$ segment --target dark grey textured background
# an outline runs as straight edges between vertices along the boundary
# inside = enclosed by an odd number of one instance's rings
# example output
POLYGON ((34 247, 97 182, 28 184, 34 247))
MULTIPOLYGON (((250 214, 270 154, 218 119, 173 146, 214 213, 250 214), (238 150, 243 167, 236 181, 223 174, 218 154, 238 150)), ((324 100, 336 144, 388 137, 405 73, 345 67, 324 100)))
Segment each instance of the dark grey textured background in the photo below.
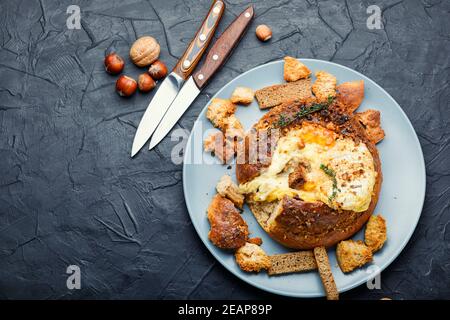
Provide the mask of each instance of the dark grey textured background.
MULTIPOLYGON (((161 58, 172 68, 192 37, 209 7, 209 1, 184 0, 144 1, 137 0, 77 1, 30 0, 26 1, 0 0, 0 298, 159 298, 273 298, 276 297, 247 285, 226 271, 206 250, 191 225, 183 199, 180 166, 170 162, 171 140, 167 139, 153 152, 141 152, 133 161, 129 156, 136 127, 152 95, 137 94, 129 100, 122 99, 113 91, 116 78, 103 72, 104 52, 111 48, 126 57, 130 44, 139 36, 150 34, 158 39, 162 48, 161 58), (66 287, 66 267, 75 263, 82 268, 82 289, 70 291, 66 287), (68 30, 66 9, 69 4, 79 4, 82 16, 82 30, 68 30)), ((401 105, 411 120, 420 138, 427 165, 427 197, 421 220, 412 239, 401 255, 382 275, 382 290, 371 291, 362 286, 342 295, 344 299, 377 299, 387 296, 397 299, 426 298, 450 298, 450 123, 449 106, 450 2, 446 0, 382 1, 343 1, 270 0, 254 2, 257 18, 232 57, 179 123, 181 127, 189 129, 209 97, 233 77, 253 67, 288 55, 331 60, 362 72, 384 87, 401 105), (383 9, 384 30, 369 30, 366 26, 366 7, 375 3, 383 9), (260 23, 272 25, 274 36, 270 42, 263 44, 256 40, 253 29, 260 23)), ((250 1, 230 0, 218 34, 250 1)), ((132 65, 127 58, 125 73, 136 76, 142 71, 132 65)))

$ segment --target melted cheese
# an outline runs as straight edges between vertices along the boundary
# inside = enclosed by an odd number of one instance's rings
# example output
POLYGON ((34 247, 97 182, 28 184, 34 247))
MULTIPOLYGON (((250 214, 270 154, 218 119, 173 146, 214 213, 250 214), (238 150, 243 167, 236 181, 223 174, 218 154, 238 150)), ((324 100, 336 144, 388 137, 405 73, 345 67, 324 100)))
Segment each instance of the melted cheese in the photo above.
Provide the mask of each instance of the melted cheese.
POLYGON ((285 195, 292 196, 298 196, 306 202, 312 202, 321 201, 333 209, 348 210, 359 212, 367 210, 370 204, 376 179, 376 173, 372 156, 365 144, 361 143, 357 145, 352 139, 339 137, 332 131, 319 126, 304 124, 301 129, 293 130, 279 140, 273 154, 271 164, 256 178, 239 186, 241 192, 247 194, 254 194, 253 201, 272 201, 282 199, 285 195), (299 163, 306 167, 306 183, 298 190, 289 187, 288 179, 289 175, 299 163), (325 165, 334 172, 337 184, 337 189, 333 187, 333 178, 328 175, 321 169, 321 165, 325 165))

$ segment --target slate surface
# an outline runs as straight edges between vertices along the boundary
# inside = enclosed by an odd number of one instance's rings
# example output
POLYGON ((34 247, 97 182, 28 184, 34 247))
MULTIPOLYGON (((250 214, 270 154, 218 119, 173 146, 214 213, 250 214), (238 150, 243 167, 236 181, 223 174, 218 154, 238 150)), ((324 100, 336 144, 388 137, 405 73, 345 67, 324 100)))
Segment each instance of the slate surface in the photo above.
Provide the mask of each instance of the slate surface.
MULTIPOLYGON (((161 57, 171 69, 182 53, 205 15, 209 1, 183 0, 150 1, 130 0, 91 1, 67 0, 60 1, 38 0, 23 2, 1 0, 0 9, 0 298, 72 299, 77 298, 156 298, 160 299, 185 298, 278 298, 239 281, 214 260, 198 238, 189 220, 182 193, 181 166, 170 162, 172 142, 168 138, 153 152, 142 152, 132 161, 129 156, 135 130, 152 94, 137 94, 129 100, 121 99, 114 91, 115 77, 106 74, 102 64, 105 51, 115 50, 126 57, 130 45, 137 37, 149 34, 160 40, 162 51, 161 57), (82 290, 66 289, 66 267, 72 264, 80 265, 82 273, 82 290), (81 7, 81 30, 69 30, 66 26, 67 8, 72 3, 81 7)), ((397 299, 422 299, 450 298, 450 134, 449 100, 450 2, 434 0, 394 1, 338 1, 271 0, 254 1, 257 19, 232 57, 178 124, 190 130, 199 112, 211 95, 232 78, 253 67, 288 55, 331 60, 362 72, 384 87, 401 105, 411 120, 420 138, 427 165, 427 195, 422 217, 412 239, 401 255, 382 275, 382 289, 370 291, 364 285, 341 296, 345 299, 377 299, 387 296, 397 299), (384 30, 368 30, 366 8, 373 3, 382 8, 384 30), (256 40, 252 30, 260 23, 272 25, 274 37, 269 43, 262 44, 256 40)), ((250 1, 229 0, 218 34, 250 1)), ((137 76, 141 71, 127 61, 125 73, 137 76)))

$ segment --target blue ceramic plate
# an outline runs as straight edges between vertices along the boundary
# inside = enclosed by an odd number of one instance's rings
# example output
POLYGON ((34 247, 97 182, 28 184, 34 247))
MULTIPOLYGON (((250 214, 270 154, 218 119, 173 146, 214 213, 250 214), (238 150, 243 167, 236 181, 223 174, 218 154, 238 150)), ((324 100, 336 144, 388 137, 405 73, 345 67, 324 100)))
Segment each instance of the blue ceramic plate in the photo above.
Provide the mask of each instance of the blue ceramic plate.
MULTIPOLYGON (((425 196, 426 175, 422 150, 415 132, 409 120, 401 108, 389 94, 373 81, 360 73, 335 63, 311 59, 300 59, 313 72, 324 70, 336 76, 339 83, 354 80, 365 80, 365 98, 358 111, 374 108, 381 111, 382 126, 386 133, 386 137, 378 146, 382 164, 383 180, 381 192, 375 213, 381 213, 387 220, 388 239, 381 251, 375 253, 373 262, 349 274, 342 273, 337 264, 334 249, 329 249, 330 263, 339 292, 343 292, 365 283, 387 267, 400 253, 412 235, 420 216, 425 196)), ((213 157, 202 150, 202 140, 205 130, 211 131, 213 127, 205 116, 207 104, 195 124, 188 142, 184 160, 183 177, 184 195, 192 223, 203 242, 213 255, 222 265, 239 278, 256 287, 277 294, 295 297, 319 297, 325 295, 318 272, 301 273, 270 277, 264 272, 254 274, 242 272, 235 262, 234 255, 217 248, 208 239, 209 224, 206 215, 207 208, 215 191, 215 186, 221 176, 228 173, 235 181, 235 165, 231 169, 217 163, 213 157), (193 165, 194 157, 198 163, 193 165), (201 164, 198 159, 203 159, 201 164)), ((277 61, 257 67, 242 74, 223 87, 214 97, 228 99, 236 86, 243 86, 257 89, 270 85, 283 83, 283 61, 277 61)), ((248 207, 244 208, 243 216, 248 225, 252 235, 263 238, 262 248, 269 254, 283 253, 290 251, 278 244, 265 233, 254 218, 248 207)), ((239 106, 236 114, 246 129, 250 128, 266 111, 260 111, 255 100, 250 106, 239 106)), ((362 239, 364 232, 360 231, 352 239, 362 239)))

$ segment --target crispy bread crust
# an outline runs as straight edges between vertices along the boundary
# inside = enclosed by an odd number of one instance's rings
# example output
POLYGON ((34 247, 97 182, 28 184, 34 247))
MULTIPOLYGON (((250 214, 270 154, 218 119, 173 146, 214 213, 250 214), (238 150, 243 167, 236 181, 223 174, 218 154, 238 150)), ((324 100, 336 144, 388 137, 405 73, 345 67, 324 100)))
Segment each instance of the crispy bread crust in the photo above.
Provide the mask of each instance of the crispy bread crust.
POLYGON ((342 110, 348 114, 352 114, 359 107, 362 102, 364 98, 364 81, 362 80, 357 81, 345 82, 337 86, 336 90, 337 90, 336 100, 342 110))
POLYGON ((387 239, 386 220, 380 215, 372 215, 369 220, 366 226, 365 235, 365 242, 367 246, 371 248, 372 252, 376 252, 382 248, 387 239))
MULTIPOLYGON (((283 197, 277 209, 272 209, 276 206, 272 203, 249 203, 250 208, 260 224, 271 237, 285 246, 296 249, 312 249, 319 246, 329 247, 350 237, 362 228, 372 214, 377 203, 382 180, 381 164, 377 149, 367 136, 362 126, 354 117, 337 112, 332 104, 326 112, 321 111, 311 114, 309 118, 296 120, 284 128, 282 134, 286 134, 290 130, 300 125, 304 121, 319 124, 357 142, 365 143, 373 158, 377 177, 375 183, 371 202, 368 209, 363 212, 343 211, 337 212, 322 202, 308 203, 298 198, 283 197), (272 212, 277 210, 277 216, 268 223, 268 211, 272 212)), ((293 115, 305 104, 297 102, 292 102, 276 107, 262 117, 260 121, 253 127, 257 130, 264 130, 276 124, 280 114, 288 116, 293 115)), ((262 169, 268 165, 266 161, 263 165, 259 162, 254 164, 238 164, 236 168, 236 174, 239 183, 244 183, 251 180, 260 174, 262 169)))
POLYGON ((249 235, 248 227, 238 210, 230 200, 217 194, 213 198, 208 208, 207 216, 211 226, 208 236, 211 242, 218 247, 224 249, 237 249, 245 245, 249 235))

